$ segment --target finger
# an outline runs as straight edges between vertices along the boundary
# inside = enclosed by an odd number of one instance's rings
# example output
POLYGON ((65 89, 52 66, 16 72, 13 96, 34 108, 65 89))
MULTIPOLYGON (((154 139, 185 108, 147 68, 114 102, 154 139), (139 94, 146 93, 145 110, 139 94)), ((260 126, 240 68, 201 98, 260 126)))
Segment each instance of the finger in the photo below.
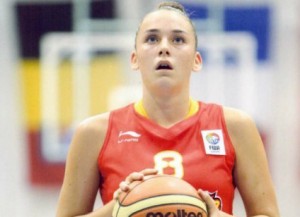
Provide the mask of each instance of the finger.
POLYGON ((126 177, 125 181, 128 183, 130 183, 134 181, 142 180, 144 175, 143 174, 143 173, 138 172, 134 172, 132 173, 128 176, 126 177))
POLYGON ((146 169, 145 169, 139 172, 134 172, 129 175, 125 180, 126 182, 130 183, 134 181, 139 181, 143 180, 144 176, 152 175, 156 175, 158 173, 157 169, 152 168, 148 168, 146 169))
POLYGON ((129 190, 129 186, 130 182, 124 181, 122 181, 119 185, 119 189, 123 191, 128 191, 129 190))
POLYGON ((214 201, 208 193, 207 191, 204 191, 200 189, 199 188, 198 192, 200 196, 204 201, 206 204, 208 208, 209 213, 213 213, 213 212, 217 211, 217 208, 214 201))
POLYGON ((143 170, 139 173, 141 173, 145 176, 150 175, 156 175, 158 172, 158 170, 154 168, 148 168, 143 170))
POLYGON ((114 193, 113 195, 113 199, 116 200, 118 200, 120 193, 122 192, 121 189, 117 189, 114 193))

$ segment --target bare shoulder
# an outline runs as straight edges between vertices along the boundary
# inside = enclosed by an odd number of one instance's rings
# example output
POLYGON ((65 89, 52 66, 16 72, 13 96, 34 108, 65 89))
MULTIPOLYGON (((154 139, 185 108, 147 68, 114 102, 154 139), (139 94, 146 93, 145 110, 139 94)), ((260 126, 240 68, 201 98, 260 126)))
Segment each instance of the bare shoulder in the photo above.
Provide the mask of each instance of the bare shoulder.
POLYGON ((247 113, 241 110, 229 107, 223 107, 224 117, 227 125, 231 127, 239 126, 245 124, 250 123, 248 122, 253 122, 253 120, 251 116, 247 113))
POLYGON ((104 113, 102 114, 96 115, 88 118, 84 120, 78 125, 77 129, 80 133, 87 134, 85 133, 90 134, 96 133, 98 136, 99 132, 101 134, 106 133, 107 128, 108 124, 109 116, 110 113, 104 113))
POLYGON ((243 111, 236 109, 228 107, 223 107, 224 116, 228 132, 235 147, 245 141, 249 141, 249 138, 255 138, 259 139, 259 134, 255 123, 252 117, 247 113, 243 111))
POLYGON ((106 135, 107 127, 108 129, 109 115, 111 113, 105 113, 90 117, 82 121, 77 127, 75 131, 71 145, 77 147, 81 149, 94 151, 98 152, 101 148, 106 135), (88 149, 85 148, 88 146, 88 149))

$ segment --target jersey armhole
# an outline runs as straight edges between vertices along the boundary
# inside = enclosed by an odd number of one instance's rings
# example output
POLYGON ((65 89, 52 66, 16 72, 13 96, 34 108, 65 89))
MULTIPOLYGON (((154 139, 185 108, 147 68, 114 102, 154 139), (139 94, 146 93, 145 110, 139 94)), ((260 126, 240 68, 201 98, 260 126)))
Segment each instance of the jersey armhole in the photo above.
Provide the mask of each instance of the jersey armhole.
POLYGON ((221 111, 221 118, 222 124, 224 127, 224 133, 228 139, 229 141, 229 145, 225 148, 228 148, 230 152, 231 153, 227 153, 231 155, 228 156, 233 156, 233 160, 235 161, 236 155, 234 146, 229 133, 225 119, 224 109, 221 105, 220 107, 221 111))
POLYGON ((109 119, 107 129, 104 140, 103 139, 103 144, 99 152, 98 158, 97 160, 99 172, 101 172, 99 166, 99 164, 101 164, 104 153, 108 145, 108 142, 111 135, 111 129, 112 129, 111 125, 113 117, 113 112, 110 112, 109 117, 109 119))

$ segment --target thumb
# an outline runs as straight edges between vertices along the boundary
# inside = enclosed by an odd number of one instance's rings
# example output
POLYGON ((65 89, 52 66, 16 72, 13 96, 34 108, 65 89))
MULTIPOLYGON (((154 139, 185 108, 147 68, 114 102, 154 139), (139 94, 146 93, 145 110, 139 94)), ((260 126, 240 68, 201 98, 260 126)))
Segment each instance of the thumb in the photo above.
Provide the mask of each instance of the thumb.
POLYGON ((200 189, 199 188, 198 192, 200 196, 206 204, 208 209, 209 216, 213 216, 217 214, 219 210, 217 208, 215 204, 215 202, 208 193, 207 191, 204 191, 200 189))

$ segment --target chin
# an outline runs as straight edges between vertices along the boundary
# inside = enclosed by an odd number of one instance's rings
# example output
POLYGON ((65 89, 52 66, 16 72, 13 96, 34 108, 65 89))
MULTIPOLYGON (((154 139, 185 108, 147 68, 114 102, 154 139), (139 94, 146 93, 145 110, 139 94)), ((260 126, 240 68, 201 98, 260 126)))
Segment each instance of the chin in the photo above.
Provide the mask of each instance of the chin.
POLYGON ((161 79, 157 82, 155 86, 156 86, 156 89, 166 94, 172 93, 176 87, 176 83, 175 85, 174 81, 169 78, 163 78, 161 79))

